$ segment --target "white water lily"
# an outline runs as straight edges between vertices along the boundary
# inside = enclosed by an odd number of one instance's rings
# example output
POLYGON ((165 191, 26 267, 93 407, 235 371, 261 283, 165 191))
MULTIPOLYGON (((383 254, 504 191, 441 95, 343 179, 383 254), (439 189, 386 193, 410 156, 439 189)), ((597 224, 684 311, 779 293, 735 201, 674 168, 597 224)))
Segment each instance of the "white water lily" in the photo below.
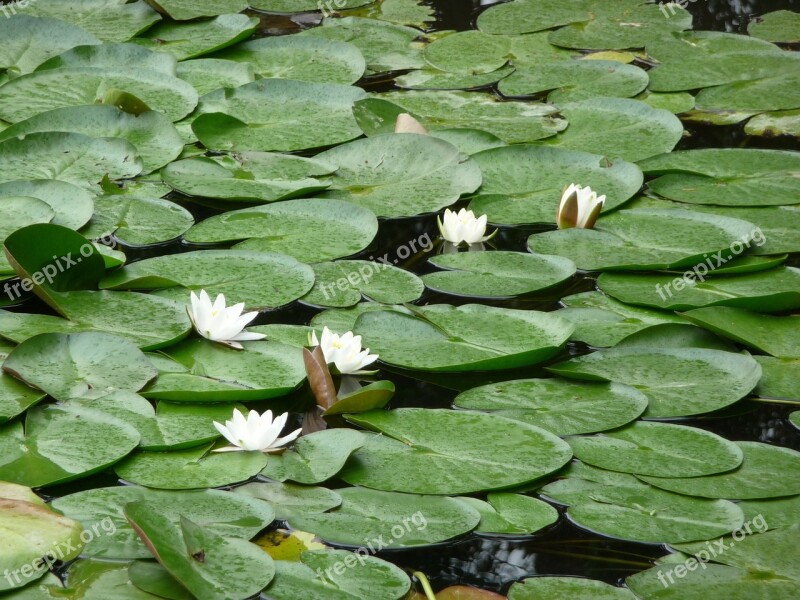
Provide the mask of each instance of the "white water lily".
POLYGON ((213 304, 205 290, 201 290, 199 297, 191 291, 191 306, 187 306, 187 311, 195 328, 200 335, 212 341, 224 344, 237 349, 243 349, 242 345, 237 342, 259 340, 265 338, 264 334, 243 331, 246 326, 257 316, 257 312, 242 314, 245 304, 241 303, 226 308, 226 301, 223 294, 219 294, 213 304))
POLYGON ((576 228, 592 229, 604 205, 606 197, 605 195, 599 196, 589 186, 585 187, 575 184, 571 184, 563 191, 556 219, 559 229, 576 228))
POLYGON ((362 338, 349 331, 341 336, 332 332, 325 326, 319 341, 315 331, 311 333, 311 345, 320 346, 328 364, 333 363, 340 374, 355 374, 378 359, 378 354, 369 354, 369 348, 362 349, 362 338))
POLYGON ((268 410, 262 415, 252 409, 246 418, 238 409, 234 409, 232 420, 227 420, 224 426, 216 421, 212 422, 216 428, 232 445, 215 450, 215 452, 248 451, 275 452, 298 437, 303 429, 298 429, 286 436, 278 438, 285 425, 289 415, 285 413, 273 419, 272 411, 268 410))
POLYGON ((437 219, 441 235, 448 242, 458 245, 462 243, 473 244, 482 243, 490 239, 493 236, 485 236, 488 217, 483 215, 477 219, 473 211, 462 208, 458 213, 449 209, 445 209, 443 222, 439 217, 437 219))

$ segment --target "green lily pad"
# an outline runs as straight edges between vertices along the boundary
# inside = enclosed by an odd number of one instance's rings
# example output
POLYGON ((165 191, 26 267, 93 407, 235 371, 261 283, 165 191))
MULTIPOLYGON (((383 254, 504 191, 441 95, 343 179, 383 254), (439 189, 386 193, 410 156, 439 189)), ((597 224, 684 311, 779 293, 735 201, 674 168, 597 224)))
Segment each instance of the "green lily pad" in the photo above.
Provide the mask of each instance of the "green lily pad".
POLYGON ((460 497, 458 500, 474 508, 480 513, 481 519, 475 531, 479 533, 520 535, 533 533, 555 523, 559 516, 557 511, 550 505, 540 500, 530 497, 517 494, 495 492, 488 494, 488 502, 469 497, 460 497))
MULTIPOLYGON (((800 107, 800 94, 797 90, 800 79, 796 72, 779 73, 773 76, 750 81, 741 81, 704 89, 699 92, 696 97, 696 102, 698 110, 770 111, 794 109, 800 107)), ((800 68, 800 62, 796 62, 795 69, 800 68)))
POLYGON ((768 137, 786 135, 796 137, 800 137, 800 109, 795 110, 777 111, 762 113, 751 118, 745 125, 745 133, 748 135, 768 137))
POLYGON ((758 386, 754 392, 757 397, 790 400, 794 400, 800 403, 800 364, 800 360, 786 359, 779 359, 767 356, 755 356, 756 361, 762 366, 763 374, 758 386))
POLYGON ((653 108, 648 104, 633 99, 600 97, 560 105, 561 113, 569 123, 569 127, 545 143, 555 146, 605 155, 611 158, 621 158, 634 162, 672 150, 683 136, 683 127, 679 119, 669 111, 653 108))
POLYGON ((288 155, 254 152, 229 156, 189 158, 172 163, 162 170, 162 177, 165 183, 184 194, 206 198, 214 198, 232 201, 267 202, 310 194, 327 188, 330 182, 317 179, 334 171, 335 167, 321 161, 288 155))
MULTIPOLYGON (((22 413, 30 407, 45 398, 45 394, 24 384, 5 372, 0 371, 0 423, 3 423, 22 413)), ((0 363, 4 361, 14 347, 10 345, 0 341, 0 363)))
POLYGON ((193 339, 171 347, 164 352, 171 360, 157 362, 160 372, 158 379, 141 393, 147 398, 181 402, 231 402, 267 399, 284 395, 298 387, 305 378, 305 370, 300 349, 273 342, 246 342, 244 351, 239 351, 203 340, 193 339))
POLYGON ((315 484, 328 480, 340 471, 351 454, 360 448, 366 442, 362 433, 348 429, 328 429, 309 434, 298 439, 292 449, 277 455, 270 456, 262 474, 270 479, 282 482, 289 480, 303 484, 315 484))
POLYGON ((454 203, 461 195, 473 192, 481 185, 481 175, 478 166, 449 143, 426 135, 406 133, 381 135, 354 141, 317 155, 316 159, 339 166, 332 180, 332 185, 325 197, 345 200, 371 210, 379 216, 390 217, 410 216, 437 211, 454 203))
MULTIPOLYGON (((526 102, 499 101, 494 95, 456 91, 395 91, 380 94, 378 99, 397 105, 407 112, 418 116, 421 123, 429 131, 457 128, 474 128, 490 133, 510 144, 526 143, 552 136, 565 129, 567 122, 556 114, 558 109, 550 105, 526 102)), ((374 104, 368 105, 371 110, 386 110, 385 106, 374 104)))
POLYGON ((63 20, 46 17, 33 17, 21 12, 15 14, 6 14, 4 20, 0 22, 0 36, 4 41, 3 47, 0 51, 0 68, 14 73, 23 74, 31 72, 39 65, 49 59, 77 46, 99 44, 100 40, 81 27, 67 23, 63 20))
POLYGON ((354 44, 320 37, 294 35, 267 37, 242 43, 217 55, 218 58, 251 64, 256 74, 262 78, 278 78, 313 82, 349 85, 359 80, 365 72, 366 62, 360 50, 354 44))
POLYGON ((199 447, 169 452, 138 452, 115 466, 115 471, 119 477, 130 483, 152 488, 167 490, 185 490, 220 487, 247 480, 257 475, 266 464, 268 459, 266 455, 260 452, 239 452, 211 453, 211 444, 199 447))
POLYGON ((796 523, 800 514, 800 495, 763 500, 746 500, 738 503, 745 515, 746 522, 755 523, 763 522, 767 529, 773 529, 790 527, 796 523))
POLYGON ((726 148, 678 151, 642 161, 639 165, 646 174, 659 176, 647 184, 655 193, 670 199, 688 203, 751 207, 796 204, 800 198, 800 183, 792 174, 800 169, 800 158, 793 152, 776 150, 726 148))
POLYGON ((69 0, 55 0, 45 3, 32 3, 24 8, 27 15, 56 18, 81 27, 93 34, 104 42, 123 42, 148 28, 154 23, 160 20, 160 16, 144 0, 138 0, 129 3, 125 0, 83 0, 78 7, 69 0))
POLYGON ((507 369, 541 362, 555 355, 572 332, 572 326, 558 317, 548 313, 497 308, 473 304, 457 307, 446 305, 433 305, 415 308, 415 317, 388 310, 363 313, 356 322, 354 332, 363 336, 364 344, 380 355, 382 362, 405 368, 423 371, 462 371, 507 369))
POLYGON ((483 183, 479 195, 471 201, 470 208, 476 212, 488 214, 490 222, 503 224, 554 223, 560 197, 565 186, 575 182, 591 187, 600 195, 607 195, 604 210, 608 211, 618 207, 635 195, 642 185, 643 176, 637 166, 619 159, 611 161, 600 155, 558 148, 517 145, 511 147, 492 149, 475 154, 473 158, 481 168, 483 183))
POLYGON ((176 300, 184 299, 188 303, 189 291, 204 289, 213 297, 223 292, 230 302, 245 302, 250 310, 281 306, 302 296, 313 287, 314 275, 310 267, 282 254, 233 250, 205 250, 157 257, 130 264, 108 275, 101 283, 101 287, 108 289, 157 289, 166 291, 164 295, 176 300))
POLYGON ((0 241, 3 241, 16 230, 36 223, 49 223, 55 215, 55 211, 47 203, 31 197, 17 196, 3 198, 0 204, 0 218, 3 222, 0 226, 0 241))
MULTIPOLYGON (((187 82, 195 88, 199 94, 204 95, 221 88, 235 88, 253 82, 255 78, 255 74, 251 65, 247 63, 238 63, 228 60, 202 58, 179 62, 177 69, 177 74, 179 78, 187 82)), ((193 141, 197 140, 191 130, 191 124, 185 120, 177 125, 185 125, 193 141)))
POLYGON ((525 96, 548 92, 547 101, 556 104, 582 100, 600 96, 627 98, 635 96, 644 90, 648 83, 647 73, 636 66, 601 60, 566 60, 527 69, 519 69, 499 83, 498 89, 505 96, 525 96))
POLYGON ((656 325, 667 323, 686 323, 684 318, 669 312, 654 310, 628 305, 596 291, 567 296, 560 301, 567 307, 556 312, 558 315, 574 323, 577 328, 570 339, 580 341, 595 347, 612 347, 629 335, 656 325))
POLYGON ((692 94, 685 92, 653 92, 647 90, 634 98, 648 104, 654 108, 667 110, 675 115, 691 111, 695 106, 695 99, 692 94))
POLYGON ((796 476, 800 471, 800 453, 789 449, 756 442, 736 442, 743 454, 743 460, 740 467, 730 472, 703 477, 665 477, 661 476, 641 477, 646 482, 659 488, 678 493, 709 498, 754 499, 772 498, 792 495, 800 493, 800 485, 796 476))
POLYGON ((680 476, 691 478, 720 473, 734 469, 742 463, 742 450, 732 442, 704 430, 672 424, 639 421, 618 430, 591 437, 572 436, 568 441, 576 457, 586 463, 596 467, 620 472, 663 477, 680 476))
POLYGON ((515 0, 514 2, 504 3, 496 6, 492 6, 481 14, 477 21, 478 28, 485 33, 505 35, 524 34, 550 29, 576 22, 588 21, 591 15, 588 9, 589 2, 577 2, 566 4, 557 0, 515 0))
POLYGON ((649 404, 645 417, 664 418, 701 414, 724 408, 747 396, 756 386, 761 376, 761 368, 755 360, 748 355, 703 348, 660 347, 657 337, 649 347, 635 344, 627 347, 623 344, 564 362, 547 369, 564 377, 595 381, 612 381, 633 386, 648 396, 649 404))
POLYGON ((460 296, 491 298, 513 297, 519 295, 542 291, 564 282, 571 278, 576 272, 575 265, 568 259, 558 256, 537 255, 515 252, 495 251, 493 252, 467 252, 443 255, 429 259, 430 264, 445 270, 424 275, 422 279, 426 286, 432 290, 460 296))
POLYGON ((160 598, 169 598, 173 600, 194 600, 194 596, 163 567, 158 562, 139 560, 131 562, 128 568, 128 578, 135 588, 142 592, 151 593, 160 598))
POLYGON ((246 0, 217 0, 212 5, 202 0, 159 0, 157 4, 167 14, 174 19, 179 21, 184 20, 191 20, 200 17, 207 17, 241 12, 247 8, 248 4, 246 0))
POLYGON ((358 555, 342 550, 317 550, 304 552, 301 556, 301 562, 285 561, 276 561, 276 576, 264 593, 275 600, 294 600, 301 597, 307 600, 399 600, 405 597, 411 586, 408 576, 402 569, 390 563, 368 555, 358 555))
POLYGON ((748 24, 748 33, 753 37, 773 42, 789 43, 796 42, 800 42, 800 17, 798 13, 787 10, 779 10, 764 14, 748 24))
MULTIPOLYGON (((84 189, 76 185, 53 179, 42 179, 40 180, 15 180, 0 184, 0 206, 5 202, 5 198, 22 196, 37 199, 49 205, 55 213, 51 223, 77 230, 84 226, 92 217, 94 206, 94 196, 84 189)), ((3 256, 0 260, 0 273, 2 269, 3 256)))
MULTIPOLYGON (((356 17, 345 18, 324 18, 321 27, 314 27, 307 30, 300 35, 311 37, 319 37, 331 40, 348 42, 358 47, 365 59, 368 71, 373 73, 389 71, 423 68, 427 64, 422 56, 421 46, 412 42, 422 34, 416 29, 379 20, 356 17)), ((285 0, 295 5, 295 0, 285 0)), ((320 5, 315 4, 315 9, 320 5)))
POLYGON ((480 521, 480 515, 475 509, 453 498, 425 496, 358 488, 335 489, 342 499, 342 504, 329 512, 292 517, 288 521, 293 528, 305 531, 311 531, 326 541, 346 546, 361 546, 369 541, 382 538, 385 548, 405 548, 439 543, 462 535, 474 529, 480 521))
POLYGON ((225 48, 250 37, 260 23, 258 19, 242 14, 222 14, 212 19, 187 23, 160 23, 150 29, 144 34, 132 41, 156 51, 170 53, 179 60, 198 57, 225 48))
POLYGON ((634 600, 635 596, 627 589, 616 587, 600 581, 575 577, 558 577, 540 576, 526 579, 520 582, 513 584, 509 591, 508 600, 558 600, 567 597, 573 600, 634 600))
POLYGON ((21 422, 8 423, 0 428, 0 479, 33 487, 44 487, 85 477, 103 470, 129 454, 139 444, 139 433, 132 427, 103 413, 84 408, 51 405, 32 409, 27 412, 24 430, 21 422))
POLYGON ((456 407, 474 410, 487 411, 543 428, 559 436, 582 434, 617 428, 627 424, 639 417, 647 407, 648 401, 644 394, 629 386, 613 383, 606 384, 574 382, 557 379, 523 379, 490 384, 473 388, 458 395, 454 401, 456 407))
POLYGON ((375 12, 375 18, 392 23, 416 27, 423 29, 427 28, 431 22, 435 20, 434 9, 427 5, 422 4, 421 0, 384 0, 379 7, 379 12, 375 12))
POLYGON ((471 90, 485 87, 502 80, 515 71, 510 65, 488 73, 476 75, 453 73, 431 69, 424 69, 411 71, 405 75, 398 77, 395 81, 397 86, 404 89, 421 90, 471 90))
POLYGON ((676 209, 620 210, 599 219, 594 229, 573 228, 534 234, 528 240, 529 248, 536 253, 555 254, 571 258, 581 270, 645 270, 690 267, 702 262, 710 255, 722 251, 729 257, 735 244, 741 249, 751 244, 754 236, 752 224, 739 219, 676 209))
POLYGON ((779 358, 800 358, 800 322, 793 316, 780 317, 776 316, 762 315, 738 308, 717 306, 692 310, 682 314, 689 320, 724 337, 779 358))
POLYGON ((710 278, 699 282, 690 278, 691 283, 686 284, 684 278, 670 275, 639 275, 623 273, 602 273, 598 279, 598 284, 601 290, 622 302, 671 310, 687 310, 709 306, 732 306, 767 313, 784 311, 800 307, 800 294, 797 289, 800 282, 800 270, 792 267, 782 267, 767 271, 727 277, 710 278))
POLYGON ((382 434, 369 436, 366 444, 353 455, 340 476, 346 482, 376 489, 428 494, 460 494, 511 487, 523 484, 558 470, 571 458, 571 452, 567 444, 552 434, 534 426, 489 414, 445 410, 408 408, 389 411, 376 411, 346 417, 349 421, 382 434), (443 436, 442 431, 460 431, 459 436, 443 436))
POLYGON ((192 130, 207 148, 217 150, 246 151, 250 150, 287 152, 338 144, 359 137, 361 132, 352 114, 352 103, 365 97, 365 93, 358 88, 342 85, 266 78, 232 89, 219 89, 203 96, 197 110, 198 117, 192 122, 192 130))
POLYGON ((742 510, 735 504, 725 500, 714 500, 695 498, 674 494, 648 486, 630 475, 615 477, 613 481, 596 480, 592 475, 584 476, 582 469, 577 475, 548 484, 539 491, 548 498, 568 505, 567 515, 573 523, 580 527, 605 536, 647 543, 676 543, 712 539, 733 531, 741 526, 744 520, 742 510))
POLYGON ((138 391, 157 375, 157 371, 144 354, 130 341, 110 334, 86 332, 69 335, 61 334, 42 334, 25 341, 11 351, 3 364, 4 371, 59 400, 74 398, 96 398, 120 390, 138 391))
POLYGON ((179 525, 181 514, 218 535, 250 539, 274 520, 274 511, 267 503, 239 494, 214 490, 190 491, 162 491, 132 486, 118 486, 113 487, 89 489, 58 498, 52 504, 54 508, 68 517, 82 523, 88 529, 101 523, 103 535, 94 536, 82 551, 84 556, 112 559, 152 558, 152 554, 136 534, 124 514, 124 507, 131 502, 144 501, 157 508, 158 513, 168 517, 174 524, 179 525), (107 532, 113 528, 113 535, 107 532))
POLYGON ((69 561, 81 553, 84 543, 80 540, 83 529, 81 524, 52 510, 27 488, 9 489, 18 487, 4 484, 0 488, 0 529, 5 543, 0 568, 9 575, 0 582, 0 591, 21 587, 41 577, 47 571, 48 567, 58 560, 69 561))
POLYGON ((79 133, 96 138, 119 138, 127 140, 135 149, 143 165, 143 172, 147 173, 162 167, 178 157, 183 149, 183 142, 171 122, 164 114, 154 111, 148 111, 137 116, 126 113, 113 106, 103 105, 69 106, 41 113, 11 126, 0 133, 0 141, 37 132, 70 132, 79 133))
POLYGON ((348 394, 342 395, 337 399, 336 403, 325 411, 324 415, 329 415, 366 412, 373 410, 384 408, 392 398, 395 392, 395 385, 390 381, 378 381, 364 386, 353 392, 348 394))
POLYGON ((373 301, 388 304, 400 304, 417 300, 425 289, 422 280, 414 274, 394 266, 371 261, 357 260, 343 260, 339 261, 314 264, 315 284, 311 291, 302 298, 302 302, 316 306, 335 307, 347 307, 355 305, 366 297, 373 301))
POLYGON ((125 514, 133 527, 165 569, 200 600, 221 600, 231 597, 245 598, 256 594, 272 580, 275 571, 272 559, 256 545, 241 539, 221 536, 181 515, 179 523, 174 523, 168 516, 161 514, 155 506, 146 501, 136 501, 125 506, 125 514))
MULTIPOLYGON (((252 8, 268 12, 277 13, 300 13, 321 10, 321 5, 313 0, 251 0, 250 4, 252 8)), ((354 8, 368 4, 375 0, 340 0, 336 4, 336 10, 344 10, 354 8)))
POLYGON ((327 488, 301 485, 289 483, 274 483, 254 482, 237 487, 233 491, 237 494, 253 497, 267 502, 274 508, 277 518, 282 520, 311 513, 322 513, 335 508, 341 504, 341 496, 336 492, 327 488))
POLYGON ((108 138, 97 139, 79 133, 43 132, 30 134, 21 139, 17 138, 8 139, 0 143, 0 183, 10 182, 22 179, 51 179, 63 181, 86 188, 90 188, 107 176, 111 178, 125 178, 137 176, 143 170, 143 164, 130 143, 122 139, 108 138))
POLYGON ((227 242, 241 240, 248 240, 237 245, 236 249, 285 253, 303 262, 318 262, 348 256, 362 251, 371 243, 378 231, 378 220, 369 209, 340 200, 311 198, 285 201, 273 204, 231 211, 209 218, 194 226, 185 236, 186 241, 201 243, 227 242), (311 232, 314 243, 309 243, 308 236, 311 232))

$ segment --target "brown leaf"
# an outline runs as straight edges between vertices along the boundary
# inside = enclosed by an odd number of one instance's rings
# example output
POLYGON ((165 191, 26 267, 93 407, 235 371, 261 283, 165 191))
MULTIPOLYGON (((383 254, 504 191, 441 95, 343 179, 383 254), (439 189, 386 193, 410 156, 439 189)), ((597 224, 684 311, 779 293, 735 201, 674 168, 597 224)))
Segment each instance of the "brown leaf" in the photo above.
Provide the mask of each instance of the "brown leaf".
POLYGON ((321 348, 318 345, 313 352, 305 348, 303 353, 306 372, 309 383, 316 400, 317 405, 324 410, 326 410, 335 404, 337 400, 336 389, 321 348))

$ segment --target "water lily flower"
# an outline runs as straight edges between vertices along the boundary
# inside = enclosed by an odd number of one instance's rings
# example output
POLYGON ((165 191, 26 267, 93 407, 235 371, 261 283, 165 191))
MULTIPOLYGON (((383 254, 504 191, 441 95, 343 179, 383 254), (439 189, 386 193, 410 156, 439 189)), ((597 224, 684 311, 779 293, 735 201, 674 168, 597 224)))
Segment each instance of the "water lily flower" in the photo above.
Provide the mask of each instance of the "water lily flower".
POLYGON ((275 452, 296 439, 301 434, 301 428, 283 437, 278 437, 285 425, 289 415, 285 413, 273 419, 272 411, 268 410, 262 415, 252 409, 246 418, 238 409, 234 409, 232 420, 227 420, 224 426, 216 421, 212 422, 216 428, 232 445, 215 450, 215 452, 248 451, 275 452))
POLYGON ((443 238, 448 242, 458 245, 462 243, 472 244, 483 243, 495 235, 485 236, 488 217, 485 214, 477 219, 473 211, 462 208, 458 213, 449 209, 445 209, 444 216, 444 220, 437 218, 440 232, 443 238))
POLYGON ((575 184, 571 184, 563 191, 556 218, 559 229, 574 228, 592 229, 604 205, 606 197, 605 195, 599 196, 589 186, 585 187, 575 184))
POLYGON ((332 332, 325 326, 320 341, 317 337, 316 332, 312 332, 310 340, 312 345, 321 346, 326 362, 333 363, 340 374, 355 374, 378 359, 378 354, 369 354, 369 348, 362 350, 362 337, 354 335, 351 330, 340 336, 332 332))
POLYGON ((265 338, 264 334, 243 331, 246 326, 257 316, 257 312, 242 314, 245 304, 241 303, 226 308, 226 301, 223 294, 219 294, 213 304, 205 290, 201 290, 199 297, 191 291, 191 307, 187 306, 187 311, 195 328, 200 335, 212 341, 224 344, 237 349, 243 349, 242 345, 237 342, 259 340, 265 338))

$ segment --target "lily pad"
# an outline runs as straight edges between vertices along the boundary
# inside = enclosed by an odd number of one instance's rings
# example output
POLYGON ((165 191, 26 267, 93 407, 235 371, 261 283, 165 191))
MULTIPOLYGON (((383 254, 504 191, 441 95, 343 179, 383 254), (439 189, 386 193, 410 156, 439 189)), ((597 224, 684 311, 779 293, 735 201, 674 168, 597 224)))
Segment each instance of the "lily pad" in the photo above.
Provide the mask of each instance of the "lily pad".
POLYGON ((160 513, 157 508, 146 501, 136 501, 125 506, 125 514, 133 527, 165 569, 200 600, 222 600, 231 596, 244 598, 256 594, 270 582, 274 575, 274 567, 272 559, 255 545, 245 540, 221 536, 181 515, 179 524, 174 523, 169 517, 160 513))
POLYGON ((175 189, 190 196, 244 202, 270 202, 282 199, 301 196, 323 190, 329 186, 329 182, 315 179, 335 171, 335 167, 324 162, 300 157, 268 153, 250 152, 232 156, 202 157, 185 159, 167 165, 162 171, 163 181, 175 189))
POLYGON ((364 436, 359 432, 348 429, 328 429, 309 434, 298 439, 295 443, 293 449, 278 455, 270 456, 262 475, 274 480, 283 482, 289 480, 303 484, 315 484, 328 480, 340 471, 351 454, 360 448, 365 442, 364 436))
POLYGON ((491 298, 502 298, 542 291, 564 282, 571 278, 576 272, 575 265, 568 259, 559 256, 537 255, 515 252, 496 251, 492 252, 469 252, 444 255, 429 259, 430 264, 444 270, 424 275, 422 279, 427 287, 435 291, 461 296, 491 298))
POLYGON ((164 12, 174 19, 179 21, 240 12, 246 9, 248 6, 247 0, 217 0, 212 5, 202 0, 159 0, 157 4, 164 12))
MULTIPOLYGON (((247 63, 238 63, 228 60, 205 58, 181 61, 177 67, 177 74, 179 78, 187 82, 195 88, 199 94, 204 95, 221 88, 235 88, 255 81, 255 76, 252 66, 247 63)), ((197 141, 191 129, 191 124, 187 121, 182 121, 178 125, 183 125, 187 131, 187 135, 191 137, 185 141, 197 141)))
POLYGON ((156 369, 133 343, 123 338, 104 333, 87 333, 68 334, 44 334, 28 339, 12 350, 2 365, 4 371, 59 400, 67 400, 71 398, 97 398, 118 390, 138 391, 157 375, 156 369))
POLYGON ((497 370, 539 363, 555 355, 572 332, 572 326, 558 317, 548 313, 497 308, 473 304, 457 307, 446 305, 433 305, 415 308, 415 317, 390 310, 370 312, 361 315, 356 322, 354 331, 364 337, 364 344, 380 355, 382 362, 405 368, 423 371, 452 371, 497 370))
POLYGON ((756 361, 762 366, 763 374, 758 386, 754 393, 757 397, 790 400, 800 402, 800 364, 800 360, 782 359, 766 356, 755 356, 756 361))
POLYGON ((154 23, 160 20, 160 16, 144 0, 136 0, 132 3, 125 0, 85 0, 78 6, 69 0, 54 0, 46 3, 32 3, 25 7, 26 14, 42 17, 53 17, 81 27, 93 34, 104 42, 123 42, 148 28, 154 23))
POLYGON ((186 234, 185 239, 190 242, 207 243, 248 240, 237 245, 237 249, 284 253, 308 263, 333 259, 355 254, 363 250, 371 243, 378 231, 378 220, 369 209, 342 200, 310 198, 286 201, 268 205, 227 212, 207 219, 196 225, 186 234), (309 243, 308 234, 313 235, 314 243, 309 243))
POLYGON ((784 135, 796 137, 800 137, 800 110, 789 110, 783 111, 766 112, 755 116, 748 121, 745 126, 745 134, 750 135, 768 137, 784 135))
POLYGON ((724 408, 747 396, 756 386, 761 376, 761 368, 753 358, 747 355, 703 348, 663 348, 655 340, 650 347, 618 345, 614 348, 600 351, 549 367, 548 370, 565 377, 594 381, 612 381, 633 386, 648 396, 649 404, 645 417, 664 418, 701 414, 724 408))
POLYGON ((594 229, 571 228, 532 235, 528 240, 529 248, 536 253, 555 254, 571 258, 581 270, 645 270, 690 267, 702 262, 710 255, 723 251, 728 258, 735 243, 742 249, 753 240, 754 229, 751 223, 733 218, 676 209, 644 209, 640 210, 622 210, 601 218, 594 229))
MULTIPOLYGON (((94 206, 94 195, 76 185, 53 179, 42 179, 40 180, 15 180, 0 184, 0 206, 9 197, 26 197, 38 199, 49 205, 54 212, 54 218, 49 222, 76 230, 84 226, 92 217, 94 206)), ((2 270, 3 256, 0 260, 0 273, 2 270)))
POLYGON ((242 14, 222 14, 212 19, 187 23, 160 23, 150 29, 144 34, 132 41, 156 51, 169 53, 181 60, 198 57, 225 48, 250 37, 260 23, 258 19, 242 14))
POLYGON ((185 490, 220 487, 247 480, 257 475, 266 464, 268 459, 266 455, 260 452, 242 452, 210 453, 211 445, 207 445, 188 449, 169 452, 139 452, 115 466, 115 471, 119 477, 130 483, 152 488, 167 490, 185 490))
POLYGON ((720 473, 734 469, 742 463, 742 450, 733 443, 705 430, 673 424, 645 422, 639 421, 618 430, 591 437, 572 436, 568 441, 576 457, 586 463, 599 468, 621 472, 662 477, 679 476, 691 478, 720 473))
MULTIPOLYGON (((5 372, 0 371, 0 423, 3 423, 22 413, 30 407, 45 398, 45 394, 24 384, 5 372)), ((0 362, 4 361, 14 347, 0 341, 0 362)))
POLYGON ((469 497, 460 497, 458 500, 474 508, 480 513, 481 519, 475 531, 479 533, 517 535, 533 533, 555 523, 559 516, 557 510, 550 505, 538 499, 517 494, 495 492, 488 494, 488 502, 469 497))
POLYGON ((217 150, 246 151, 250 150, 287 152, 338 144, 359 137, 361 132, 352 114, 352 104, 366 96, 359 88, 342 85, 265 78, 236 88, 216 90, 202 97, 197 112, 198 116, 192 123, 192 130, 207 148, 217 150))
POLYGON ((183 142, 171 122, 164 114, 154 111, 148 111, 137 116, 126 113, 113 106, 103 105, 69 106, 41 113, 18 123, 0 132, 0 141, 37 132, 70 132, 79 133, 96 138, 120 138, 128 141, 136 149, 136 153, 142 161, 144 173, 149 173, 167 164, 179 156, 183 148, 183 142))
POLYGON ((452 204, 462 195, 473 192, 481 185, 481 175, 478 166, 449 143, 426 135, 406 133, 381 135, 355 141, 317 155, 315 159, 340 166, 325 197, 341 199, 369 209, 379 216, 390 217, 412 216, 423 213, 434 212, 452 204))
MULTIPOLYGON (((800 80, 796 72, 778 73, 773 76, 750 81, 741 81, 701 90, 696 97, 697 110, 771 111, 794 109, 800 107, 800 95, 797 91, 800 80)), ((795 71, 800 65, 800 61, 795 64, 795 71)))
POLYGON ((152 554, 136 534, 124 514, 124 507, 131 502, 145 501, 177 525, 182 515, 219 535, 250 539, 274 520, 274 512, 268 504, 244 495, 216 490, 188 491, 162 491, 132 486, 117 486, 113 487, 89 489, 58 498, 51 503, 55 509, 72 519, 80 521, 87 529, 102 523, 104 533, 113 527, 114 534, 94 536, 82 551, 84 556, 112 559, 152 558, 152 554))
POLYGON ((599 97, 560 105, 561 113, 569 123, 569 127, 545 143, 549 145, 605 155, 611 158, 620 157, 633 163, 672 150, 683 136, 683 127, 679 119, 669 111, 653 108, 648 104, 632 99, 599 97))
POLYGON ((349 421, 382 434, 369 436, 366 444, 352 456, 340 477, 348 483, 377 489, 428 494, 460 494, 511 487, 526 483, 555 471, 568 462, 572 454, 567 444, 552 434, 540 428, 494 415, 444 410, 407 408, 390 411, 376 411, 346 417, 349 421), (459 436, 442 436, 442 431, 460 431, 459 436))
POLYGON ((733 471, 699 478, 689 477, 642 476, 641 479, 659 488, 678 493, 709 498, 752 499, 772 498, 792 495, 800 493, 800 485, 796 476, 800 471, 800 453, 789 449, 756 442, 736 442, 743 454, 743 460, 741 466, 733 471))
POLYGON ((217 58, 246 63, 253 65, 254 72, 262 78, 275 78, 348 85, 357 82, 365 72, 366 62, 360 50, 354 44, 320 37, 295 35, 267 37, 245 42, 218 54, 217 58))
POLYGON ((301 485, 289 483, 272 483, 254 482, 237 487, 233 491, 237 494, 253 497, 267 502, 274 508, 277 518, 282 520, 311 513, 322 513, 335 508, 341 504, 342 499, 338 493, 327 488, 301 485))
POLYGON ((600 581, 575 577, 558 577, 540 576, 526 579, 520 582, 513 584, 509 591, 508 600, 559 600, 568 596, 571 600, 634 600, 635 596, 628 589, 616 587, 600 581))
POLYGON ((748 24, 748 33, 753 37, 773 42, 785 43, 800 42, 800 17, 798 13, 787 10, 780 10, 764 14, 748 24))
MULTIPOLYGON (((252 8, 273 13, 299 13, 322 10, 320 6, 315 0, 251 0, 250 4, 252 8)), ((342 10, 354 8, 368 4, 375 0, 339 0, 336 5, 336 10, 342 10)))
POLYGON ((647 407, 648 401, 644 394, 629 386, 613 383, 606 384, 574 382, 557 379, 526 379, 494 383, 473 388, 458 395, 454 401, 456 407, 490 412, 540 427, 560 436, 597 432, 623 426, 639 417, 647 407))
POLYGON ((732 306, 765 313, 780 312, 800 307, 800 293, 797 288, 800 283, 800 270, 792 267, 782 267, 767 271, 727 277, 710 278, 699 282, 690 277, 687 283, 684 278, 670 275, 639 275, 623 273, 603 273, 597 280, 601 290, 622 302, 671 310, 687 310, 709 306, 732 306))
POLYGON ((412 273, 394 266, 371 261, 357 260, 344 260, 335 262, 319 263, 313 265, 315 276, 315 284, 311 291, 302 298, 302 302, 316 306, 335 307, 347 307, 355 305, 366 297, 373 301, 388 304, 400 304, 417 300, 425 289, 422 280, 412 273))
POLYGON ((724 148, 680 151, 652 158, 639 164, 647 175, 659 175, 658 179, 648 182, 650 188, 659 195, 681 202, 746 207, 796 204, 800 198, 800 184, 792 174, 800 168, 800 159, 792 152, 776 150, 724 148))
POLYGON ((381 537, 385 548, 404 548, 434 544, 460 536, 474 529, 481 519, 478 511, 454 498, 425 496, 358 488, 335 489, 342 499, 342 504, 329 512, 289 518, 289 524, 296 529, 314 532, 325 541, 348 546, 362 546, 381 537))
POLYGON ((399 88, 417 90, 470 90, 484 88, 505 78, 515 71, 510 65, 485 74, 468 75, 430 69, 415 70, 395 79, 395 83, 399 88))
POLYGON ((108 289, 156 289, 165 290, 167 296, 188 302, 189 290, 205 289, 212 297, 222 292, 234 302, 245 302, 250 310, 284 305, 302 296, 310 290, 315 278, 310 267, 282 254, 233 250, 205 250, 157 257, 133 263, 108 275, 101 283, 101 287, 108 289))
POLYGON ((21 422, 8 423, 0 428, 0 479, 33 487, 43 487, 79 479, 103 470, 129 454, 139 444, 139 434, 134 428, 110 416, 90 409, 51 405, 32 409, 27 412, 24 430, 21 422))
POLYGON ((488 214, 490 222, 503 224, 554 223, 559 199, 565 186, 576 180, 607 197, 604 210, 608 211, 618 207, 635 195, 642 185, 643 176, 637 166, 619 159, 611 161, 600 155, 558 148, 518 145, 486 150, 473 155, 483 174, 483 183, 479 195, 471 201, 470 208, 479 213, 488 214))
POLYGON ((247 342, 244 351, 239 351, 203 340, 193 339, 171 347, 165 351, 170 360, 157 362, 160 372, 158 379, 141 394, 147 398, 178 402, 230 402, 267 399, 287 394, 300 385, 305 378, 305 370, 300 349, 273 342, 247 342))

